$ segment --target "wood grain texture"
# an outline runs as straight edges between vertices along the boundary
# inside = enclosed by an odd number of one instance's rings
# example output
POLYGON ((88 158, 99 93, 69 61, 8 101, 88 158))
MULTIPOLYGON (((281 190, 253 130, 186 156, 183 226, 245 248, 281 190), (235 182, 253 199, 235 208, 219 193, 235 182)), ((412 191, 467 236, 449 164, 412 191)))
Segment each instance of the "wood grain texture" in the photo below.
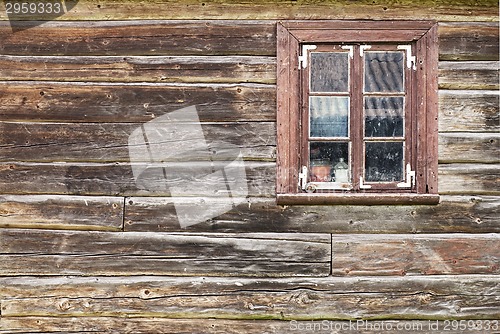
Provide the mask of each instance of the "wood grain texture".
POLYGON ((57 231, 9 229, 0 229, 0 256, 1 260, 0 269, 1 276, 18 275, 170 275, 190 276, 197 275, 222 276, 258 276, 262 277, 299 276, 325 276, 329 275, 330 245, 329 235, 325 234, 298 235, 294 234, 185 234, 141 233, 57 231))
POLYGON ((208 85, 156 84, 105 84, 45 82, 2 82, 0 86, 0 119, 5 120, 23 121, 94 122, 147 122, 167 113, 195 105, 201 122, 237 121, 241 120, 260 121, 275 121, 276 109, 275 86, 269 85, 245 84, 208 85))
POLYGON ((28 195, 24 196, 18 196, 2 195, 0 198, 0 228, 35 228, 52 229, 99 230, 122 231, 124 202, 123 198, 115 197, 55 196, 32 196, 28 195))
MULTIPOLYGON (((428 80, 426 84, 429 91, 427 95, 427 107, 426 134, 428 137, 424 140, 426 143, 426 158, 425 181, 426 179, 425 189, 417 183, 417 187, 418 191, 423 193, 438 194, 438 177, 439 155, 439 147, 438 138, 439 132, 438 123, 439 107, 438 94, 439 90, 437 80, 434 79, 438 77, 439 49, 438 25, 436 22, 427 34, 427 54, 425 59, 429 63, 426 66, 426 73, 428 80)), ((420 140, 418 144, 419 145, 423 142, 420 140)), ((417 162, 418 165, 418 157, 417 162)))
MULTIPOLYGON (((380 334, 380 328, 392 328, 391 333, 400 334, 407 334, 412 328, 422 334, 434 334, 437 328, 450 328, 446 332, 450 334, 464 334, 460 329, 455 330, 451 328, 451 324, 443 321, 434 320, 430 321, 426 320, 392 320, 364 322, 360 320, 359 325, 357 321, 330 321, 317 320, 313 322, 307 320, 301 321, 259 320, 261 321, 248 320, 196 319, 144 318, 130 318, 126 319, 113 317, 66 317, 62 318, 52 317, 10 317, 0 319, 0 330, 10 330, 14 333, 18 332, 41 331, 45 333, 68 333, 72 332, 85 333, 92 333, 96 332, 118 334, 128 333, 141 334, 156 334, 165 333, 188 334, 195 333, 218 334, 288 334, 292 331, 299 331, 303 334, 314 334, 321 333, 324 329, 336 334, 335 329, 348 330, 350 325, 353 330, 359 330, 366 334, 380 334)), ((476 320, 477 327, 482 323, 486 324, 486 321, 476 320)))
MULTIPOLYGON (((16 122, 0 122, 0 161, 49 162, 118 162, 125 163, 131 161, 129 149, 129 138, 135 130, 141 128, 142 123, 38 123, 16 122)), ((221 122, 219 123, 201 123, 204 139, 208 144, 218 146, 220 152, 210 156, 211 159, 221 159, 229 154, 223 154, 223 145, 232 145, 239 150, 244 160, 276 161, 276 124, 272 122, 221 122)), ((443 132, 439 134, 439 162, 444 163, 499 163, 499 135, 495 133, 443 132)), ((163 131, 163 137, 152 140, 151 145, 165 147, 166 154, 160 157, 166 161, 190 161, 196 158, 199 162, 208 159, 205 151, 192 152, 185 157, 177 154, 168 154, 168 151, 183 146, 182 143, 190 139, 190 132, 173 137, 167 133, 169 128, 168 122, 164 128, 157 124, 157 128, 163 131)), ((144 162, 152 161, 144 146, 144 162)))
MULTIPOLYGON (((36 57, 24 56, 0 56, 0 81, 18 81, 25 80, 36 81, 93 82, 133 82, 224 83, 253 83, 272 84, 276 83, 276 58, 265 56, 89 56, 40 56, 36 57)), ((499 66, 497 61, 466 61, 462 62, 443 61, 439 62, 439 89, 499 89, 498 72, 499 66)))
POLYGON ((96 316, 166 318, 191 318, 252 319, 301 320, 320 319, 343 320, 368 319, 374 320, 391 319, 491 319, 499 318, 498 298, 499 278, 492 275, 472 275, 445 276, 369 277, 281 278, 268 279, 199 277, 186 278, 162 277, 106 277, 70 278, 66 277, 1 279, 3 318, 37 316, 92 317, 96 316))
POLYGON ((410 236, 385 234, 387 235, 356 235, 340 236, 332 235, 332 249, 333 255, 332 274, 336 276, 351 275, 355 276, 388 275, 418 275, 449 274, 500 274, 500 250, 498 246, 500 239, 498 234, 473 235, 461 234, 419 235, 410 236))
MULTIPOLYGON (((112 56, 135 56, 156 55, 160 56, 189 55, 275 55, 275 23, 271 21, 232 21, 218 20, 202 21, 198 20, 186 21, 104 21, 60 22, 49 22, 41 26, 13 33, 7 21, 0 22, 0 53, 6 55, 47 56, 51 55, 66 56, 88 55, 95 56, 99 55, 112 56)), ((125 10, 123 6, 119 11, 125 10)))
POLYGON ((500 164, 451 164, 449 165, 440 165, 439 170, 439 190, 440 194, 470 195, 479 194, 489 194, 496 195, 500 194, 500 164))
POLYGON ((461 162, 468 163, 472 162, 483 163, 500 163, 500 133, 441 133, 439 136, 439 163, 454 163, 461 162))
MULTIPOLYGON (((452 2, 443 0, 414 2, 406 0, 388 1, 377 1, 365 0, 354 3, 347 0, 310 1, 262 0, 249 2, 245 1, 233 1, 201 2, 193 0, 159 1, 150 2, 119 0, 110 0, 102 1, 97 4, 90 0, 81 0, 76 7, 58 19, 63 20, 113 20, 146 19, 238 19, 242 20, 255 19, 368 19, 376 20, 383 19, 434 19, 442 21, 493 21, 498 20, 498 5, 495 1, 485 0, 478 3, 465 0, 456 0, 452 2)), ((40 19, 40 17, 29 16, 23 19, 40 19)), ((0 19, 6 19, 3 10, 0 15, 0 19)))
POLYGON ((449 89, 458 90, 462 89, 475 90, 495 90, 500 88, 499 81, 499 62, 495 61, 479 61, 475 62, 465 61, 461 62, 441 61, 439 64, 439 89, 449 89))
POLYGON ((439 33, 440 55, 441 60, 488 60, 499 61, 499 27, 498 22, 492 23, 476 23, 444 23, 440 24, 439 33))
POLYGON ((440 131, 469 132, 496 132, 500 131, 500 112, 499 108, 500 104, 500 93, 497 91, 471 91, 459 90, 455 91, 447 90, 441 90, 439 96, 439 105, 440 111, 438 119, 440 131))
MULTIPOLYGON (((439 205, 424 206, 420 205, 410 206, 289 206, 277 206, 274 199, 248 198, 246 202, 227 212, 204 222, 181 229, 172 199, 166 198, 156 198, 134 197, 126 199, 125 230, 145 232, 149 231, 170 232, 181 231, 204 232, 282 232, 347 234, 356 233, 500 233, 498 218, 500 211, 500 197, 477 197, 443 196, 439 205)), ((225 203, 219 199, 204 199, 213 207, 219 207, 225 203)), ((196 198, 184 198, 185 205, 193 205, 200 199, 196 198)))
MULTIPOLYGON (((166 56, 179 56, 196 55, 201 56, 218 55, 276 56, 276 21, 231 21, 219 20, 197 21, 129 21, 49 22, 33 28, 13 33, 7 21, 0 21, 0 55, 35 56, 143 56, 147 55, 166 56)), ((475 22, 440 23, 439 32, 440 47, 439 52, 441 60, 475 60, 484 61, 499 60, 498 50, 499 42, 498 23, 475 22)), ((474 19, 469 15, 459 17, 463 20, 474 19)), ((493 14, 498 20, 498 9, 493 14)), ((411 20, 418 18, 412 13, 411 20)), ((397 18, 393 16, 387 19, 393 20, 397 18)), ((439 19, 433 15, 430 19, 439 19)))
MULTIPOLYGON (((170 196, 169 185, 180 185, 187 180, 183 178, 165 182, 161 165, 149 164, 147 172, 143 174, 136 184, 130 164, 114 163, 19 163, 13 162, 11 163, 0 163, 0 193, 7 194, 61 194, 103 196, 170 196), (160 186, 152 188, 146 185, 158 183, 160 186)), ((249 196, 255 196, 274 197, 275 163, 269 162, 257 162, 245 161, 245 169, 249 196)), ((186 195, 197 196, 218 196, 213 191, 216 187, 226 186, 225 180, 214 179, 206 180, 197 187, 189 187, 186 195)), ((189 167, 193 164, 178 164, 179 170, 189 167)))
MULTIPOLYGON (((32 332, 57 333, 291 333, 290 319, 306 325, 326 319, 342 324, 360 319, 397 324, 423 324, 423 333, 434 333, 426 319, 500 319, 500 261, 499 238, 500 193, 498 61, 499 57, 498 0, 396 0, 392 1, 308 0, 205 1, 185 0, 166 1, 81 0, 74 9, 52 22, 14 22, 21 27, 32 28, 13 33, 0 2, 0 251, 0 333, 32 332), (437 205, 357 206, 277 206, 276 199, 276 23, 287 19, 439 20, 439 188, 442 201, 437 205), (204 126, 204 138, 234 144, 243 152, 249 196, 231 210, 197 225, 181 228, 170 192, 171 185, 184 185, 184 179, 162 182, 161 163, 155 163, 136 182, 129 161, 127 139, 134 129, 166 113, 195 105, 204 126)), ((223 207, 226 199, 206 194, 226 182, 212 179, 188 190, 182 204, 191 207, 202 200, 213 208, 223 207)), ((194 167, 192 162, 178 162, 179 171, 194 167)))
MULTIPOLYGON (((10 162, 0 164, 0 192, 6 194, 56 194, 116 196, 170 196, 167 186, 164 190, 156 188, 150 191, 142 184, 160 181, 153 165, 150 173, 145 174, 142 183, 136 184, 130 164, 114 163, 30 163, 10 162), (14 182, 16 187, 11 187, 14 182)), ((496 164, 450 164, 439 166, 439 192, 443 195, 500 195, 499 183, 500 165, 496 164)), ((246 161, 245 165, 249 196, 266 197, 275 197, 275 162, 256 162, 246 161)), ((213 189, 214 185, 221 185, 215 181, 212 183, 200 184, 199 189, 192 189, 192 196, 202 195, 206 196, 208 189, 213 189)))
MULTIPOLYGON (((0 118, 5 121, 54 122, 109 122, 130 123, 147 122, 167 113, 186 107, 195 105, 201 122, 262 121, 276 121, 276 86, 243 84, 237 85, 146 85, 142 84, 132 85, 105 85, 52 83, 36 82, 30 83, 4 82, 0 84, 0 118)), ((499 113, 499 92, 492 90, 439 90, 439 131, 484 132, 495 132, 500 130, 499 113)))
MULTIPOLYGON (((136 129, 141 129, 142 123, 22 123, 0 122, 0 161, 36 161, 45 162, 60 161, 111 162, 128 162, 132 160, 129 151, 131 145, 129 139, 136 129)), ((234 145, 245 160, 274 161, 276 157, 275 124, 270 122, 227 122, 223 123, 201 123, 202 134, 207 145, 215 146, 214 150, 222 151, 224 146, 234 145)), ((153 161, 158 162, 160 158, 166 161, 191 161, 195 158, 199 161, 208 161, 207 152, 208 148, 194 152, 187 152, 186 157, 171 150, 179 151, 191 138, 194 127, 187 126, 184 128, 171 122, 166 122, 165 126, 155 123, 154 127, 160 135, 147 141, 150 147, 164 147, 165 154, 160 157, 153 157, 153 161), (174 136, 170 133, 174 129, 178 129, 179 134, 174 136)), ((144 147, 137 150, 144 150, 142 162, 150 162, 151 158, 147 151, 148 147, 144 147)), ((210 156, 211 159, 221 159, 230 155, 219 152, 210 156)), ((134 162, 138 162, 137 158, 138 152, 134 158, 134 162)))
POLYGON ((0 80, 23 80, 54 81, 113 82, 167 82, 190 83, 198 82, 213 83, 275 83, 275 58, 258 56, 146 56, 60 56, 56 57, 48 56, 31 57, 27 56, 0 56, 0 80))

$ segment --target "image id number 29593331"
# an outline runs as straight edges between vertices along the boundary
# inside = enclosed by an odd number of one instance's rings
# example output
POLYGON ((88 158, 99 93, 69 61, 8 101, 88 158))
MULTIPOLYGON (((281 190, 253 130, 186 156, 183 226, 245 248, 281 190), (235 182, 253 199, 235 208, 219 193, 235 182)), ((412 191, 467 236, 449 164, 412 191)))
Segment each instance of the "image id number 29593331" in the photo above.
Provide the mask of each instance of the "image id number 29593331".
POLYGON ((53 14, 60 14, 64 12, 64 8, 61 1, 6 1, 5 6, 6 14, 14 15, 18 15, 53 14))

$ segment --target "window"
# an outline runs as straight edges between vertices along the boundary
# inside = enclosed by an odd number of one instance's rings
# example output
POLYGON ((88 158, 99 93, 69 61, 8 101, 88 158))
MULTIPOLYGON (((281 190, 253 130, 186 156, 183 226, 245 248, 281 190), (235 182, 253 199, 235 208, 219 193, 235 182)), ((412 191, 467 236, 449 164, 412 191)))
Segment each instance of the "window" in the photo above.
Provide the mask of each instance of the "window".
POLYGON ((437 26, 434 22, 410 21, 371 22, 365 21, 291 21, 278 23, 277 110, 277 200, 279 204, 384 204, 413 203, 430 204, 439 202, 437 191, 437 67, 438 59, 437 26))

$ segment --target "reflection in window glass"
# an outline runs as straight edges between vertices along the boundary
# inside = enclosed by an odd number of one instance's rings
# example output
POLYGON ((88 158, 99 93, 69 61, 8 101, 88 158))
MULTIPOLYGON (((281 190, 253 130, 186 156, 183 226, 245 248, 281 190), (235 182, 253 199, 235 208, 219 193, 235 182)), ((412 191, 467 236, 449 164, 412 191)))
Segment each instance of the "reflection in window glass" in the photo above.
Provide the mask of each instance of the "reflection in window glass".
POLYGON ((348 142, 310 142, 310 180, 314 182, 350 182, 348 174, 349 172, 349 146, 348 142))
POLYGON ((386 182, 403 181, 403 160, 404 156, 403 151, 403 142, 366 142, 365 163, 365 180, 369 182, 386 182))
POLYGON ((402 137, 404 134, 404 97, 365 97, 365 137, 402 137))
POLYGON ((404 52, 367 52, 364 54, 365 60, 365 67, 364 78, 365 82, 364 89, 365 92, 404 92, 404 52))
POLYGON ((349 74, 349 64, 348 66, 349 58, 348 53, 342 52, 313 52, 311 55, 311 69, 310 88, 312 92, 347 92, 349 82, 348 78, 349 74))
POLYGON ((318 96, 312 96, 309 101, 310 107, 310 137, 348 137, 349 115, 349 97, 318 96))

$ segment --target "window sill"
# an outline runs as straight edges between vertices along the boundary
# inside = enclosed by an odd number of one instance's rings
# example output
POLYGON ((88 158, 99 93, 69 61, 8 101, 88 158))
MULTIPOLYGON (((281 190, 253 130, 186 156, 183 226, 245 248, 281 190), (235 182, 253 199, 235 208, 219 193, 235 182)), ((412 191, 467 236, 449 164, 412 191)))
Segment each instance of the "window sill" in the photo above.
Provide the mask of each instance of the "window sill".
POLYGON ((366 193, 352 194, 342 194, 338 193, 324 194, 326 193, 318 194, 299 193, 297 194, 277 194, 277 204, 280 205, 434 205, 439 204, 440 198, 438 194, 412 194, 408 193, 404 194, 397 194, 393 193, 389 194, 370 194, 366 193))

